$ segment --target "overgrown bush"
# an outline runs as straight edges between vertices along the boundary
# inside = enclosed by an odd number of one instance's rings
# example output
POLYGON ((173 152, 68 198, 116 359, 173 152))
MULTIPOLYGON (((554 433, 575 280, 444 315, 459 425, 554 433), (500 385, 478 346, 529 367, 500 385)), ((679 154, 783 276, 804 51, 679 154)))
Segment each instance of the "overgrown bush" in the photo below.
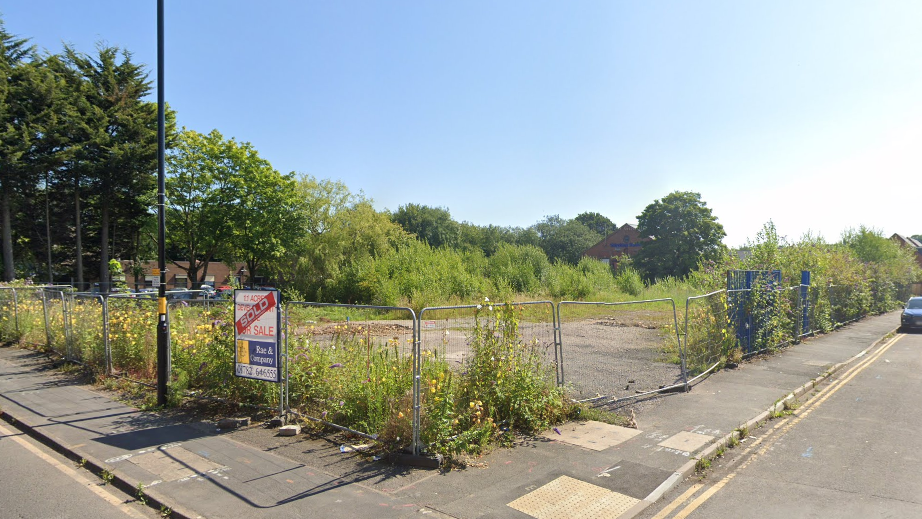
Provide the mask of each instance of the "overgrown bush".
POLYGON ((424 441, 437 451, 446 453, 479 452, 487 445, 506 436, 512 431, 534 432, 564 420, 571 407, 563 389, 557 386, 552 367, 542 362, 543 352, 537 341, 524 341, 518 329, 519 316, 524 307, 511 304, 493 306, 487 301, 480 307, 475 318, 475 329, 470 343, 471 355, 460 374, 437 368, 430 362, 425 370, 424 382, 428 382, 428 390, 425 394, 424 441))
POLYGON ((620 268, 615 277, 615 283, 619 290, 627 294, 637 297, 641 295, 644 289, 644 283, 638 271, 629 265, 628 267, 620 268))

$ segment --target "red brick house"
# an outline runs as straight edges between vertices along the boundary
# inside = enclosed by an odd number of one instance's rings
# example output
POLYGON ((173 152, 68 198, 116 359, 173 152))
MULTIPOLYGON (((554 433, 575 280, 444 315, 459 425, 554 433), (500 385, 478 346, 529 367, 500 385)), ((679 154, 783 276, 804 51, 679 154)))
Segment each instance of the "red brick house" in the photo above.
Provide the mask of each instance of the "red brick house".
POLYGON ((595 245, 584 252, 583 256, 595 258, 614 267, 620 258, 626 255, 632 257, 637 254, 644 242, 651 241, 652 237, 641 236, 635 227, 625 224, 595 245))
MULTIPOLYGON (((229 284, 232 280, 240 284, 249 281, 244 263, 237 263, 232 268, 222 262, 210 262, 208 266, 207 275, 204 281, 195 283, 189 280, 187 272, 178 266, 188 267, 188 261, 177 261, 176 265, 172 262, 167 262, 166 283, 166 289, 182 288, 199 289, 203 283, 215 287, 229 284)), ((143 263, 144 275, 136 280, 131 270, 131 262, 125 261, 120 261, 123 271, 126 285, 131 289, 138 288, 152 287, 154 281, 158 276, 151 274, 157 267, 157 262, 151 261, 143 263)), ((198 273, 199 278, 203 273, 204 267, 200 267, 198 273)))
POLYGON ((907 237, 899 234, 893 234, 890 239, 895 242, 904 247, 911 247, 916 251, 915 258, 917 263, 922 268, 922 242, 911 237, 907 237))

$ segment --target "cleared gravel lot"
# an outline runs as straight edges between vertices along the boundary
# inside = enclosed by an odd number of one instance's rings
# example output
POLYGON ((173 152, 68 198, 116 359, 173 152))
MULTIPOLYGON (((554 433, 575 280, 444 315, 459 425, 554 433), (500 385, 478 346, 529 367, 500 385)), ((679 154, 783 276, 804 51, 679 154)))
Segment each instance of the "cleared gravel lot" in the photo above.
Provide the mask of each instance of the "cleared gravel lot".
MULTIPOLYGON (((574 399, 582 400, 603 397, 600 401, 624 398, 670 386, 682 381, 674 319, 671 305, 658 304, 618 305, 565 304, 560 307, 561 323, 555 323, 555 308, 549 303, 517 305, 518 333, 523 343, 536 347, 549 367, 552 377, 556 366, 558 378, 564 381, 574 399), (559 331, 560 350, 555 347, 555 325, 559 331)), ((472 345, 478 320, 482 326, 488 326, 495 314, 489 307, 476 308, 448 308, 425 310, 420 317, 420 347, 424 355, 434 355, 444 359, 458 370, 463 370, 467 360, 472 354, 472 345)), ((322 344, 333 344, 340 338, 360 338, 366 344, 387 345, 409 356, 413 343, 413 323, 409 320, 353 319, 347 320, 291 323, 297 335, 322 344)))

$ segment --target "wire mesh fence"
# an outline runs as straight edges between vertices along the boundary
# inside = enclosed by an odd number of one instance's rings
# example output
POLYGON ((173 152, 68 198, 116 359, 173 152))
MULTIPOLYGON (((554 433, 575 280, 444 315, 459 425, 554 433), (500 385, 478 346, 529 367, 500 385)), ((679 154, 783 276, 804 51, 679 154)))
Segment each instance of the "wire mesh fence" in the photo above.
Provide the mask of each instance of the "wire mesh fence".
POLYGON ((156 378, 156 359, 157 339, 156 334, 157 312, 157 304, 156 300, 134 298, 123 296, 110 296, 105 299, 106 305, 109 357, 108 373, 114 375, 148 383, 156 378))
POLYGON ((305 418, 369 437, 376 437, 378 431, 387 431, 408 446, 418 435, 418 367, 416 320, 415 312, 408 308, 314 303, 308 302, 288 302, 284 307, 287 381, 286 408, 305 418))
POLYGON ((562 382, 566 384, 575 399, 582 401, 599 401, 620 399, 684 386, 683 355, 679 334, 675 304, 671 298, 654 300, 617 303, 597 302, 562 302, 558 304, 560 353, 562 382))
MULTIPOLYGON (((869 313, 889 310, 908 297, 911 287, 868 283, 853 286, 760 286, 750 289, 723 291, 687 298, 683 325, 680 327, 674 299, 625 302, 534 302, 425 308, 418 317, 408 308, 290 302, 283 307, 283 384, 234 377, 234 301, 201 297, 176 297, 169 300, 172 377, 170 381, 172 393, 222 398, 241 403, 288 408, 302 417, 370 437, 381 434, 416 451, 436 436, 437 420, 445 420, 448 402, 463 397, 474 414, 479 407, 477 393, 453 394, 453 384, 478 367, 474 363, 491 346, 503 345, 498 356, 520 351, 535 352, 541 363, 518 363, 565 388, 575 400, 604 403, 682 387, 726 362, 818 332, 824 332, 869 313), (746 330, 745 340, 736 332, 746 330)), ((4 288, 0 288, 0 337, 34 345, 103 372, 146 383, 156 383, 157 299, 139 294, 89 295, 48 287, 4 288)))
POLYGON ((63 358, 70 358, 69 345, 70 324, 67 314, 68 302, 63 291, 45 288, 41 293, 43 308, 43 315, 46 340, 45 346, 47 350, 63 358))
POLYGON ((20 332, 18 322, 19 318, 18 303, 18 295, 15 288, 11 287, 0 287, 0 341, 18 340, 20 336, 20 332))
POLYGON ((730 360, 741 360, 743 344, 739 341, 731 326, 740 318, 730 313, 729 298, 741 296, 745 291, 730 291, 722 290, 703 295, 691 297, 686 300, 684 334, 687 377, 689 383, 714 369, 731 354, 734 347, 739 348, 739 358, 730 360))
POLYGON ((14 308, 15 314, 14 318, 19 342, 25 345, 31 346, 43 351, 48 351, 48 334, 46 330, 45 307, 45 296, 44 289, 40 287, 16 288, 16 304, 14 308))
MULTIPOLYGON (((255 381, 249 385, 234 378, 233 301, 227 300, 187 299, 171 299, 167 304, 170 326, 170 356, 172 383, 176 392, 185 392, 189 395, 228 399, 232 401, 245 402, 249 399, 267 405, 278 405, 276 384, 255 381)), ((150 306, 151 316, 156 320, 156 307, 150 306)), ((156 353, 156 334, 152 344, 156 353)))
MULTIPOLYGON (((473 305, 437 307, 425 308, 420 313, 420 350, 423 358, 434 358, 443 360, 455 369, 462 370, 473 353, 472 347, 477 331, 496 319, 498 309, 507 307, 506 303, 493 304, 486 300, 483 304, 473 305)), ((515 310, 518 340, 535 346, 540 353, 543 362, 557 370, 557 356, 555 331, 556 325, 556 316, 553 303, 549 301, 536 301, 510 304, 515 310)))
POLYGON ((106 346, 107 340, 106 303, 104 297, 82 294, 76 294, 71 297, 68 313, 71 327, 69 360, 81 363, 98 372, 107 373, 109 365, 109 352, 106 346))

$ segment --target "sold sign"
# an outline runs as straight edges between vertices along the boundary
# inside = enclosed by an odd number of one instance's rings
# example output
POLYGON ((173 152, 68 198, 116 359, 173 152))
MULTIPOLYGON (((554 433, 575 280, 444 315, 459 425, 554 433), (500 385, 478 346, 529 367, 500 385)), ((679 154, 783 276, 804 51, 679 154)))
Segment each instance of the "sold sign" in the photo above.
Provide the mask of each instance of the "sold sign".
POLYGON ((269 292, 266 296, 261 299, 251 306, 247 312, 235 323, 238 334, 243 334, 246 329, 268 311, 276 306, 275 296, 275 292, 269 292))

